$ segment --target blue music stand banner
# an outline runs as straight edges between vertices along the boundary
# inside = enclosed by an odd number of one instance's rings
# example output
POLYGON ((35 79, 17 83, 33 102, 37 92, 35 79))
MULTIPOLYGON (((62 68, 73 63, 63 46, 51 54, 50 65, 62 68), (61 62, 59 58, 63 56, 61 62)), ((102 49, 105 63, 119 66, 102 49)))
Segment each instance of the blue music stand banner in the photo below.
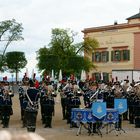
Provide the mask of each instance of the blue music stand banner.
POLYGON ((100 119, 106 115, 107 114, 106 107, 106 102, 94 102, 92 105, 92 112, 93 116, 98 117, 96 118, 100 119))
POLYGON ((119 112, 119 114, 122 114, 127 111, 127 99, 116 99, 114 100, 114 104, 115 110, 116 108, 119 112))

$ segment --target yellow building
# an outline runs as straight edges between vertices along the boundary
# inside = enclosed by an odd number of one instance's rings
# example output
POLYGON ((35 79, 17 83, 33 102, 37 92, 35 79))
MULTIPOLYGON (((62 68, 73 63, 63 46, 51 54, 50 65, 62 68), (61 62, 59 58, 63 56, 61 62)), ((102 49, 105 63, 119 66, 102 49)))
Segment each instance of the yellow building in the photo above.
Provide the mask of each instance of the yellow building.
MULTIPOLYGON (((135 15, 128 18, 127 19, 127 23, 118 24, 116 21, 113 25, 111 25, 103 26, 90 28, 86 28, 82 31, 84 34, 84 38, 88 37, 97 39, 99 43, 99 48, 95 51, 91 52, 90 56, 89 54, 88 56, 97 68, 90 71, 89 74, 90 78, 91 76, 97 79, 98 81, 103 75, 104 80, 111 80, 112 78, 112 70, 135 70, 139 69, 140 71, 140 11, 139 13, 135 15)), ((87 54, 84 55, 87 56, 87 54)))

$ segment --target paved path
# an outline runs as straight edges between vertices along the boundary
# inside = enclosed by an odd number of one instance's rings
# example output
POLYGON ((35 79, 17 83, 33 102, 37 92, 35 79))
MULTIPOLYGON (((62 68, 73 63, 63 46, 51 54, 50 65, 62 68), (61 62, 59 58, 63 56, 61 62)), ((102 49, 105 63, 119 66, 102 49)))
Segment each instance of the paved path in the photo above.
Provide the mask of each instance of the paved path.
MULTIPOLYGON (((62 120, 61 108, 60 104, 60 100, 59 95, 56 99, 55 111, 55 115, 53 118, 52 128, 44 128, 41 122, 40 109, 38 113, 37 122, 36 133, 48 140, 82 140, 80 139, 89 140, 93 139, 95 140, 99 139, 99 136, 97 135, 92 136, 88 136, 87 131, 83 129, 82 128, 82 133, 80 136, 76 136, 77 128, 70 128, 69 125, 66 124, 66 121, 62 120)), ((123 127, 126 131, 126 133, 123 133, 117 137, 114 132, 107 134, 106 134, 104 129, 103 131, 103 136, 102 140, 107 140, 111 138, 111 140, 118 140, 118 138, 122 140, 130 140, 134 139, 135 140, 139 139, 140 135, 140 128, 134 128, 134 125, 130 125, 127 120, 123 122, 123 127)), ((10 131, 13 133, 25 133, 27 132, 26 128, 21 128, 22 124, 21 125, 20 114, 20 110, 18 97, 17 93, 13 98, 13 109, 14 113, 11 117, 9 128, 6 128, 6 130, 10 131)), ((0 130, 3 130, 2 125, 0 125, 0 130)))

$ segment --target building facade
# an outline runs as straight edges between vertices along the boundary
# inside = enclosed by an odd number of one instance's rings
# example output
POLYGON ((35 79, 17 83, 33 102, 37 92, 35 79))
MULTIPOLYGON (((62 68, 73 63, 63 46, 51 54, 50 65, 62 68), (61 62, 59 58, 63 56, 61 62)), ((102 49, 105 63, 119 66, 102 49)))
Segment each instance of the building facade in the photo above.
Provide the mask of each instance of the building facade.
POLYGON ((135 15, 128 18, 127 19, 127 23, 126 23, 119 24, 116 22, 112 25, 103 26, 90 28, 86 28, 82 31, 84 34, 84 38, 90 37, 91 38, 96 38, 99 43, 99 47, 95 50, 89 55, 85 54, 85 56, 89 57, 96 67, 96 69, 90 70, 89 75, 97 80, 101 79, 106 81, 112 79, 112 70, 140 70, 140 11, 139 13, 135 15))

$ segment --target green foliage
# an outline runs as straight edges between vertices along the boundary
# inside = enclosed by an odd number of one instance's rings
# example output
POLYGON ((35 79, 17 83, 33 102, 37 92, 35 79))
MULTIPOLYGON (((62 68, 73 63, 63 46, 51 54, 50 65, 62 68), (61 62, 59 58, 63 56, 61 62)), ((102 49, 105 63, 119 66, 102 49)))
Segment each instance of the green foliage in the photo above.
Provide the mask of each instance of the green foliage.
POLYGON ((54 28, 56 29, 52 29, 52 38, 50 44, 49 44, 51 48, 52 53, 56 55, 63 56, 61 57, 66 56, 75 55, 75 49, 73 45, 75 33, 72 31, 69 30, 71 29, 64 29, 54 28))
POLYGON ((27 63, 27 60, 26 60, 24 52, 20 52, 14 51, 12 52, 7 52, 5 56, 6 56, 6 61, 8 68, 13 70, 15 72, 19 72, 20 70, 21 69, 25 67, 27 63))
POLYGON ((26 60, 24 52, 20 52, 15 51, 11 52, 7 52, 5 56, 6 58, 5 59, 6 65, 7 63, 8 68, 12 70, 12 72, 15 72, 16 74, 16 83, 17 81, 17 76, 18 72, 26 66, 27 62, 27 60, 26 60))
POLYGON ((15 20, 16 19, 11 19, 13 20, 7 20, 0 22, 0 37, 1 47, 1 51, 0 49, 2 57, 0 61, 0 69, 1 69, 5 62, 4 63, 4 58, 7 47, 12 43, 10 42, 16 41, 23 40, 22 33, 23 29, 22 24, 17 23, 15 20))
POLYGON ((85 41, 80 43, 74 44, 74 36, 77 34, 75 33, 69 29, 64 29, 54 28, 56 29, 52 29, 52 36, 51 41, 49 44, 50 48, 45 48, 47 47, 42 48, 41 47, 37 53, 38 67, 40 71, 46 71, 51 72, 52 69, 56 70, 54 71, 59 71, 60 69, 67 74, 75 73, 76 74, 81 73, 81 70, 84 69, 87 71, 94 67, 94 66, 90 60, 79 54, 83 54, 85 52, 90 52, 96 48, 97 48, 99 44, 98 43, 95 39, 88 39, 90 38, 85 39, 85 41))

